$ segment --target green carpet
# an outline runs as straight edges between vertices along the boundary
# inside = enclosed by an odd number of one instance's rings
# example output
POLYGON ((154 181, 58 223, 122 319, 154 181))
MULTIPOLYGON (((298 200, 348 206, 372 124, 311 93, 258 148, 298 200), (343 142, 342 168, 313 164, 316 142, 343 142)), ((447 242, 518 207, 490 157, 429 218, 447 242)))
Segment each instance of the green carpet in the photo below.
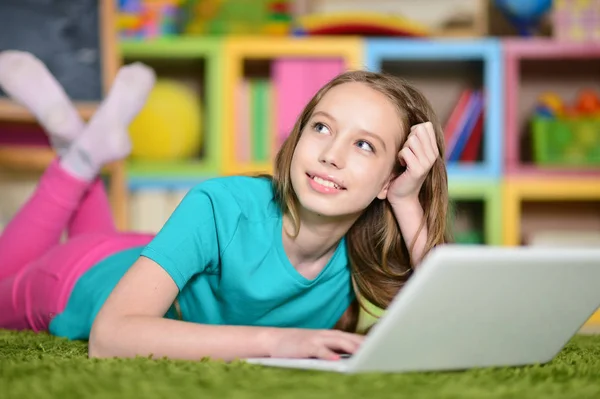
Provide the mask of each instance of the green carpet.
POLYGON ((578 398, 600 398, 600 336, 576 336, 552 363, 547 365, 513 368, 474 370, 463 372, 396 374, 343 375, 306 371, 263 368, 239 362, 228 364, 212 361, 191 362, 143 359, 119 359, 89 360, 86 355, 86 343, 70 342, 43 334, 9 332, 0 330, 0 397, 4 399, 21 398, 43 399, 48 398, 108 398, 119 397, 151 399, 180 397, 197 399, 204 398, 260 398, 264 396, 276 398, 326 398, 346 396, 356 398, 529 398, 578 398))

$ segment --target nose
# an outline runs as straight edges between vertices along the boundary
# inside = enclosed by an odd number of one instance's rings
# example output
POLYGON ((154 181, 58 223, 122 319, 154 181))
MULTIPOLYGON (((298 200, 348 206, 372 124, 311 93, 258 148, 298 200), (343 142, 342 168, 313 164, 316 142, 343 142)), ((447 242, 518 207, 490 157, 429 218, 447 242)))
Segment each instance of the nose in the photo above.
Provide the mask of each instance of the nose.
POLYGON ((339 140, 334 139, 329 142, 322 150, 319 157, 319 162, 328 166, 331 166, 337 169, 343 168, 345 163, 345 156, 343 147, 343 143, 339 140))

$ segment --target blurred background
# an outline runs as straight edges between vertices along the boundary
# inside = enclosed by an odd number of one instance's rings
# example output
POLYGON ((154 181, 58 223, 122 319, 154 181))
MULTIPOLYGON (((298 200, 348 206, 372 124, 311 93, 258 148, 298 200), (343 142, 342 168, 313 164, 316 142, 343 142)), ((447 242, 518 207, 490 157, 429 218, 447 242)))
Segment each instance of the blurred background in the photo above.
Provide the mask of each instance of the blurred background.
MULTIPOLYGON (((211 176, 271 171, 271 161, 304 105, 321 85, 343 70, 359 68, 393 73, 418 85, 431 100, 444 126, 453 211, 452 228, 457 242, 496 245, 600 245, 600 0, 306 0, 302 1, 268 0, 3 0, 0 4, 0 50, 15 49, 32 52, 46 63, 86 119, 90 117, 109 88, 119 65, 141 61, 156 69, 158 80, 146 106, 130 127, 134 150, 130 158, 107 167, 104 175, 119 228, 156 233, 190 187, 211 176)), ((0 230, 31 193, 41 172, 54 156, 42 131, 27 111, 0 94, 0 230)))

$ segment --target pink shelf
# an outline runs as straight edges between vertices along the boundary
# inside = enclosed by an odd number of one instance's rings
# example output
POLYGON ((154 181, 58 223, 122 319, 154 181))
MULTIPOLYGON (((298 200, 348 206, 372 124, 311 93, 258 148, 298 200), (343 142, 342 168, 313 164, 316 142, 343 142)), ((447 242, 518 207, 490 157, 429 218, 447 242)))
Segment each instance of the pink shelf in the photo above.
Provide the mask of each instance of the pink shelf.
POLYGON ((588 86, 600 91, 600 43, 577 43, 561 42, 550 39, 539 38, 526 40, 520 39, 509 39, 503 41, 505 76, 505 110, 506 114, 505 137, 505 172, 511 174, 569 176, 600 176, 600 168, 560 168, 542 167, 523 161, 521 145, 524 122, 536 97, 543 91, 556 91, 569 102, 577 90, 588 86), (531 71, 536 64, 540 74, 531 71), (581 60, 595 60, 587 64, 581 60))
POLYGON ((552 39, 539 38, 533 39, 507 39, 502 41, 503 45, 503 49, 506 57, 520 59, 546 59, 569 58, 595 58, 600 57, 600 43, 577 43, 563 42, 552 39))

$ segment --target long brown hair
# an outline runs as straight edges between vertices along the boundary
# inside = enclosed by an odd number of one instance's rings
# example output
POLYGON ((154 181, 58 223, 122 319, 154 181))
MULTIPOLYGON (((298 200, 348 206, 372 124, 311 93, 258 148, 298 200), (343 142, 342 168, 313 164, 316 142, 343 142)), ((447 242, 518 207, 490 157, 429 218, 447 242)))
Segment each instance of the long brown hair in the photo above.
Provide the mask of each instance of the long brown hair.
MULTIPOLYGON (((406 133, 401 139, 401 149, 412 125, 429 121, 433 124, 440 155, 423 183, 418 199, 425 213, 419 232, 426 226, 428 234, 424 255, 436 245, 449 242, 447 223, 449 198, 448 193, 447 174, 444 162, 445 145, 442 129, 430 104, 422 94, 407 82, 397 77, 386 74, 363 71, 349 71, 339 75, 322 87, 307 104, 275 158, 273 181, 276 197, 284 213, 289 215, 295 226, 295 235, 299 230, 298 201, 293 189, 290 176, 291 161, 302 131, 310 119, 317 104, 330 89, 343 83, 361 82, 383 94, 397 107, 402 124, 402 131, 406 133)), ((380 200, 376 198, 365 210, 349 230, 346 239, 353 284, 357 299, 339 328, 350 331, 356 330, 359 306, 365 308, 365 301, 384 310, 412 274, 413 268, 411 257, 413 242, 409 250, 404 240, 388 200, 380 200)), ((398 160, 394 173, 401 173, 402 167, 398 160)))

